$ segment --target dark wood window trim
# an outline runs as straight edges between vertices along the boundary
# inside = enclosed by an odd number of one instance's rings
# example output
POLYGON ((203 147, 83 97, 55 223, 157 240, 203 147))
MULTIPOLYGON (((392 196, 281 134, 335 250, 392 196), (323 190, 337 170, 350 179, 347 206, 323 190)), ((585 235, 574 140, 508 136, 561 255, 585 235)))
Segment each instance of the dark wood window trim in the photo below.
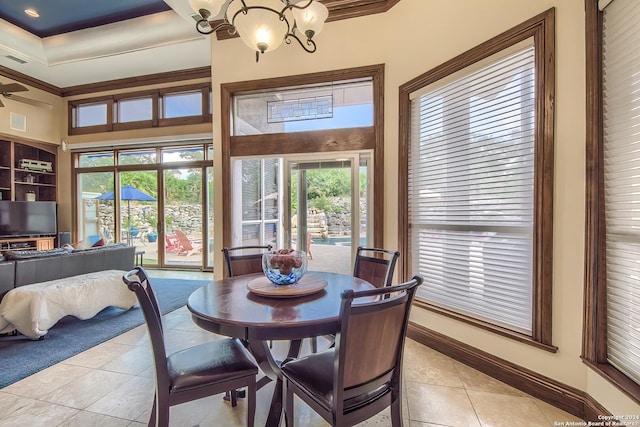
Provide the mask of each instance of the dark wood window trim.
POLYGON ((149 128, 198 124, 212 122, 212 116, 210 106, 210 100, 211 87, 209 83, 202 84, 184 85, 166 88, 143 91, 128 92, 109 96, 103 96, 71 101, 68 102, 68 135, 75 135, 149 128), (164 96, 179 93, 200 91, 202 98, 202 115, 172 118, 162 118, 159 109, 160 102, 164 96), (150 97, 153 101, 153 115, 151 120, 118 123, 114 115, 114 104, 121 100, 145 98, 150 97), (107 125, 82 127, 75 127, 73 120, 75 110, 79 105, 107 103, 107 125))
POLYGON ((583 361, 596 372, 606 379, 636 402, 640 404, 640 386, 607 362, 607 307, 605 246, 606 233, 604 217, 604 173, 603 150, 603 98, 602 75, 602 13, 598 10, 597 0, 585 0, 586 22, 585 26, 586 58, 586 197, 585 230, 585 276, 582 355, 583 361))
MULTIPOLYGON (((536 127, 535 131, 536 163, 534 198, 535 211, 534 215, 533 296, 533 314, 532 335, 529 340, 521 340, 551 351, 556 351, 552 341, 553 204, 553 155, 555 87, 555 10, 553 8, 481 44, 402 85, 399 91, 399 225, 399 248, 404 255, 400 264, 401 280, 407 280, 411 275, 411 260, 408 217, 408 161, 410 138, 410 94, 463 68, 517 43, 533 36, 536 50, 536 127)), ((505 334, 503 329, 485 323, 484 328, 515 338, 515 334, 505 334)), ((464 316, 452 313, 450 314, 459 319, 464 316)), ((477 321, 469 319, 470 323, 477 324, 477 321)))
MULTIPOLYGON (((258 151, 251 147, 251 141, 259 140, 270 147, 278 141, 278 153, 343 151, 356 149, 373 148, 374 152, 373 178, 374 200, 384 200, 384 152, 383 145, 384 125, 383 121, 384 65, 374 65, 348 69, 252 81, 221 84, 221 91, 221 148, 222 161, 221 168, 222 176, 223 246, 231 246, 231 184, 230 180, 231 156, 243 155, 271 154, 277 151, 258 151), (252 91, 353 79, 369 77, 373 79, 374 127, 322 131, 300 132, 293 134, 278 134, 247 136, 231 136, 233 96, 238 93, 252 91), (299 141, 306 140, 304 150, 292 148, 290 140, 295 137, 299 141)), ((374 223, 373 245, 383 247, 383 221, 384 203, 375 203, 372 214, 374 223)))
MULTIPOLYGON (((143 91, 131 93, 113 95, 114 104, 124 100, 147 99, 151 99, 152 103, 152 111, 158 111, 159 99, 158 91, 143 91)), ((157 127, 158 125, 158 119, 156 114, 152 114, 151 120, 124 122, 117 122, 117 117, 114 121, 112 129, 114 131, 119 131, 135 129, 157 127)))
MULTIPOLYGON (((208 237, 207 227, 203 225, 207 223, 207 208, 209 201, 207 192, 203 190, 207 187, 207 169, 213 167, 211 160, 206 158, 199 160, 188 160, 173 162, 162 162, 162 154, 164 149, 189 148, 201 147, 205 156, 212 142, 193 143, 186 141, 182 144, 174 142, 167 143, 144 143, 128 145, 121 148, 107 149, 98 148, 73 151, 71 156, 72 194, 78 194, 78 177, 83 174, 106 173, 114 174, 114 187, 120 187, 119 177, 121 172, 152 171, 157 173, 158 181, 158 194, 163 196, 157 198, 158 210, 164 210, 165 201, 164 197, 165 191, 163 174, 168 170, 183 169, 197 169, 202 171, 203 205, 202 213, 203 234, 204 242, 208 237), (133 150, 156 150, 156 163, 140 164, 118 164, 120 155, 133 150), (94 153, 99 154, 113 154, 114 164, 101 166, 79 166, 80 156, 94 153)), ((72 204, 72 218, 75 240, 78 236, 78 228, 80 221, 78 214, 78 207, 79 201, 77 197, 73 197, 72 204)), ((205 252, 205 257, 202 265, 203 271, 212 271, 208 252, 205 252)), ((201 266, 170 266, 188 270, 201 269, 201 266)), ((115 234, 120 237, 122 224, 115 223, 115 234)), ((121 199, 114 199, 115 210, 120 211, 121 199)), ((159 232, 164 233, 163 224, 158 223, 159 232)))
POLYGON ((88 102, 68 102, 68 126, 69 134, 79 135, 84 134, 94 133, 109 132, 113 130, 113 97, 97 97, 88 102), (106 104, 106 123, 102 125, 79 127, 75 127, 76 125, 74 118, 77 113, 77 107, 85 105, 90 105, 93 104, 106 104), (75 132, 71 133, 72 128, 75 132))
POLYGON ((290 154, 304 152, 327 152, 375 149, 375 131, 373 127, 362 127, 358 128, 338 129, 305 132, 303 140, 298 133, 283 133, 260 135, 232 136, 231 141, 230 155, 234 157, 239 156, 255 156, 276 152, 284 154, 290 154), (339 146, 336 141, 340 141, 339 146))

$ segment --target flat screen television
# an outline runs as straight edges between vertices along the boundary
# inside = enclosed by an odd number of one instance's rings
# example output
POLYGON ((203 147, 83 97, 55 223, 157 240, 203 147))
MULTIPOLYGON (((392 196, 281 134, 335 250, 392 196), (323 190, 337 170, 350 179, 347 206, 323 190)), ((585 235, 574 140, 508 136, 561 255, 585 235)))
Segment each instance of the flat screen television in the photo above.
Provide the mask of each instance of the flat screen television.
POLYGON ((12 201, 0 201, 0 238, 21 237, 32 237, 57 234, 57 217, 56 202, 12 201))

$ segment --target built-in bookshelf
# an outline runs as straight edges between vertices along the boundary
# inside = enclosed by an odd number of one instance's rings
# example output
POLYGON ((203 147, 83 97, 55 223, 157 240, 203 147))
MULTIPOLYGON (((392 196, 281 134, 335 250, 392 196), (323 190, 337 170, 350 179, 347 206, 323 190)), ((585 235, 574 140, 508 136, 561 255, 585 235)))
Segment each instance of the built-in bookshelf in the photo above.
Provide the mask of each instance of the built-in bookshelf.
POLYGON ((57 180, 56 173, 56 147, 44 144, 15 141, 0 138, 0 193, 2 200, 23 201, 56 201, 57 194, 56 189, 57 180))

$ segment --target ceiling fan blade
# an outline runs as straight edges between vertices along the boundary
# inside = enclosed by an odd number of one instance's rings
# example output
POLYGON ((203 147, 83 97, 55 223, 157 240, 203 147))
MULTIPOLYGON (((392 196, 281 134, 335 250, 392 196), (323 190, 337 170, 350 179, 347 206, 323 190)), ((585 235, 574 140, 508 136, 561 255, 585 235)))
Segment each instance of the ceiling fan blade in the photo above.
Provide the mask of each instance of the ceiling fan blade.
POLYGON ((0 84, 0 93, 9 92, 17 92, 28 91, 28 89, 24 86, 20 84, 16 83, 11 83, 7 84, 0 84))
POLYGON ((52 105, 48 103, 31 99, 16 95, 12 94, 4 93, 6 94, 3 94, 6 98, 20 102, 38 107, 49 109, 53 109, 53 105, 52 105))

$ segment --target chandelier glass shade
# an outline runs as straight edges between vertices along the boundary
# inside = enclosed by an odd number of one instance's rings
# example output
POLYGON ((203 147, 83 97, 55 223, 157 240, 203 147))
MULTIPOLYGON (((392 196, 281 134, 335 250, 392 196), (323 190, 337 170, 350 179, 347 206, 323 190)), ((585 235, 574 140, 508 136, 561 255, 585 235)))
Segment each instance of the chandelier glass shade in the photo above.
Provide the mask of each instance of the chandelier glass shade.
POLYGON ((222 21, 213 27, 210 21, 220 13, 226 0, 189 0, 190 6, 201 16, 196 25, 197 31, 203 34, 210 34, 218 30, 227 29, 230 33, 239 35, 245 44, 256 52, 256 62, 260 54, 275 50, 284 42, 290 44, 293 39, 307 52, 312 53, 316 51, 316 45, 313 37, 321 31, 328 14, 328 8, 317 0, 305 0, 294 2, 287 0, 232 0, 227 4, 222 21))

